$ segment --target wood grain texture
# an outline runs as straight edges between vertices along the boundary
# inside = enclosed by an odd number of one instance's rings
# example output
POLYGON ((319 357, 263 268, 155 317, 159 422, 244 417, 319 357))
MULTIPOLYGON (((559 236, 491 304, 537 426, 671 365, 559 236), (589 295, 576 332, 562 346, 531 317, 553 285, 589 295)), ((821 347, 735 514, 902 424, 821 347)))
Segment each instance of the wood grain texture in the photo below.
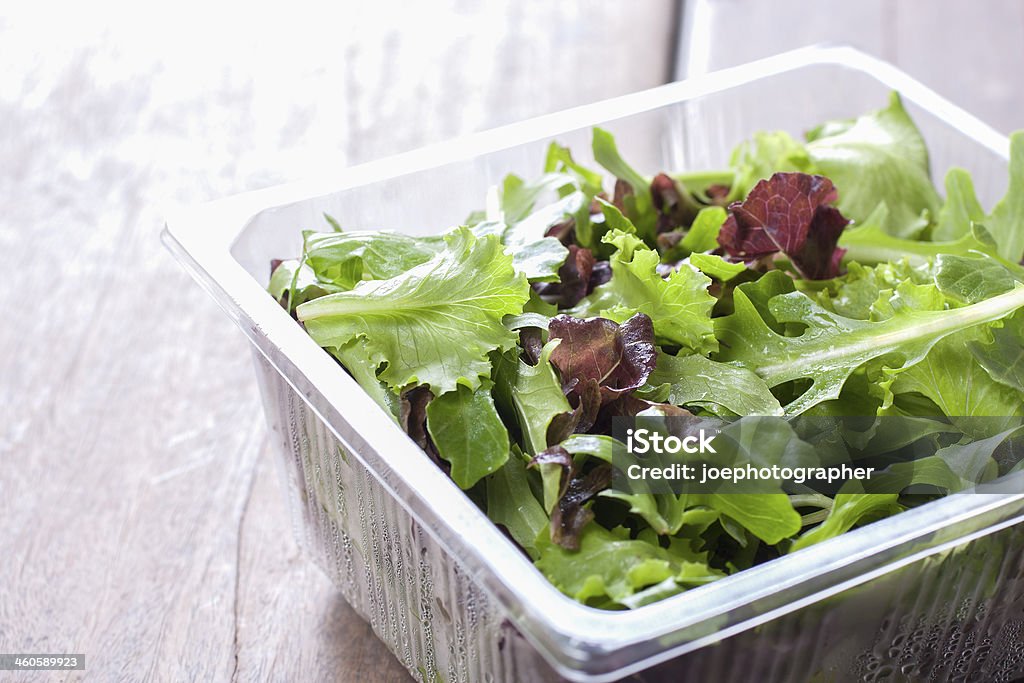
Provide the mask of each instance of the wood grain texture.
POLYGON ((990 0, 981 4, 954 0, 814 0, 774 0, 765 3, 746 0, 687 0, 683 20, 683 30, 676 70, 680 77, 731 66, 795 48, 819 43, 848 44, 889 61, 1005 134, 1024 127, 1024 74, 1024 4, 1016 0, 990 0))
POLYGON ((206 3, 188 2, 157 8, 110 5, 6 6, 0 13, 0 246, 11 277, 0 298, 0 652, 83 652, 88 660, 86 674, 23 673, 16 680, 271 680, 398 681, 409 677, 316 569, 298 553, 271 460, 251 364, 243 339, 207 296, 182 273, 157 242, 162 203, 199 201, 296 178, 509 121, 656 85, 669 77, 675 3, 544 2, 469 3, 450 0, 438 3, 343 3, 326 10, 311 2, 264 8, 240 2, 214 13, 206 3))
MULTIPOLYGON (((163 252, 157 240, 163 202, 194 202, 305 176, 498 124, 655 85, 669 77, 675 2, 564 2, 430 3, 343 3, 326 11, 313 2, 268 8, 239 3, 217 12, 195 0, 159 8, 115 6, 5 6, 0 17, 0 244, 11 276, 0 295, 0 652, 85 652, 89 671, 64 680, 272 680, 399 681, 409 677, 296 547, 267 442, 250 360, 240 333, 163 252)), ((735 15, 713 34, 727 51, 707 62, 713 68, 823 39, 855 43, 892 60, 1003 130, 1020 125, 1024 8, 1010 0, 988 2, 983 13, 951 0, 899 2, 834 3, 795 22, 781 18, 781 2, 714 2, 735 15)), ((25 673, 15 680, 62 680, 55 675, 25 673)))

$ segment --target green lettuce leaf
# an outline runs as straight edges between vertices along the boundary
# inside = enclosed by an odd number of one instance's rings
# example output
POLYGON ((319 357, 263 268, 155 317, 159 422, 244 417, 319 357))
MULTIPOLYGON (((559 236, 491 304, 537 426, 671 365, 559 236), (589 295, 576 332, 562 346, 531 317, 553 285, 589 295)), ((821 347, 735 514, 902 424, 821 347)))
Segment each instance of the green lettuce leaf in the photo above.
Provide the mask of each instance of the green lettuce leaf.
POLYGON ((293 311, 295 307, 307 301, 327 295, 343 289, 335 285, 318 280, 312 268, 302 261, 293 259, 281 262, 274 270, 267 288, 274 299, 285 304, 288 311, 293 311))
POLYGON ((563 173, 546 173, 540 177, 527 183, 514 174, 509 174, 504 180, 499 193, 499 205, 501 213, 501 219, 507 226, 513 226, 523 221, 529 216, 534 213, 537 202, 546 195, 553 195, 564 188, 576 187, 577 181, 573 176, 563 173))
POLYGON ((451 464, 450 476, 455 483, 465 490, 487 475, 497 471, 509 458, 509 439, 507 430, 498 414, 491 396, 489 381, 485 381, 474 390, 462 385, 433 399, 426 407, 428 431, 440 457, 451 464))
POLYGON ((614 138, 611 133, 600 128, 594 128, 593 133, 592 152, 597 163, 613 174, 617 178, 629 184, 633 192, 623 198, 624 213, 635 226, 637 234, 649 244, 653 244, 657 233, 657 224, 658 214, 654 206, 651 194, 651 179, 639 173, 621 157, 614 138))
POLYGON ((731 494, 712 493, 699 495, 699 502, 737 522, 764 542, 773 545, 799 532, 801 527, 801 518, 791 504, 788 496, 782 493, 753 493, 731 494))
POLYGON ((379 364, 375 364, 367 355, 366 349, 360 340, 356 339, 330 350, 332 354, 376 403, 386 410, 397 423, 401 409, 401 401, 398 395, 389 388, 386 383, 380 380, 377 373, 379 364))
POLYGON ((562 390, 561 383, 550 361, 550 355, 559 342, 555 341, 544 345, 537 365, 531 366, 524 362, 515 351, 503 355, 496 364, 495 379, 495 394, 502 411, 520 426, 524 451, 531 455, 536 455, 547 448, 547 431, 552 419, 557 415, 572 411, 571 407, 562 390))
POLYGON ((532 227, 529 221, 511 227, 500 221, 481 221, 472 227, 472 231, 478 238, 490 235, 497 236, 512 256, 513 266, 517 272, 522 272, 530 282, 550 282, 558 280, 558 270, 567 258, 568 249, 553 237, 545 237, 543 221, 532 227))
POLYGON ((731 263, 716 254, 693 253, 683 262, 690 265, 706 275, 721 282, 728 282, 747 270, 744 263, 731 263))
POLYGON ((808 153, 805 145, 784 131, 756 133, 751 139, 740 144, 733 150, 730 162, 736 173, 736 179, 729 196, 730 201, 743 199, 760 180, 768 178, 776 172, 798 172, 810 174, 818 173, 808 153))
POLYGON ((975 254, 970 257, 963 257, 951 254, 945 254, 937 257, 935 261, 934 276, 936 286, 943 294, 959 302, 971 304, 1012 290, 1021 280, 1021 276, 1014 273, 998 261, 981 254, 975 254))
MULTIPOLYGON (((968 345, 980 343, 984 336, 976 327, 953 335, 936 343, 924 359, 910 367, 897 372, 890 389, 892 394, 917 393, 927 397, 946 415, 954 418, 971 417, 1010 417, 1024 415, 1024 393, 994 380, 974 358, 963 352, 968 345)), ((978 425, 990 430, 1000 429, 1001 425, 982 420, 978 425)), ((965 425, 974 424, 968 420, 965 425)))
MULTIPOLYGON (((617 499, 629 505, 629 512, 639 516, 659 535, 675 534, 686 521, 687 496, 683 494, 677 495, 666 493, 634 493, 616 489, 614 485, 610 488, 603 491, 598 495, 605 498, 617 499)), ((610 436, 603 435, 573 434, 559 445, 574 457, 593 457, 618 467, 632 459, 624 444, 610 436)))
MULTIPOLYGON (((894 381, 879 383, 891 393, 886 405, 895 394, 914 393, 927 397, 946 415, 954 418, 989 417, 1011 417, 1024 415, 1024 396, 1020 390, 999 382, 973 358, 964 354, 964 349, 982 346, 992 339, 993 329, 988 326, 978 326, 955 333, 936 343, 926 357, 912 366, 886 372, 894 381)), ((982 256, 968 258, 952 255, 941 255, 936 259, 933 289, 958 302, 976 304, 1013 290, 1018 282, 1011 272, 994 259, 982 256)), ((960 423, 975 436, 990 434, 1004 427, 1000 421, 976 421, 959 419, 960 423)), ((940 295, 928 301, 916 295, 908 304, 918 310, 943 310, 946 301, 940 295)), ((907 289, 898 290, 898 296, 904 296, 907 289)), ((1016 343, 1019 350, 1022 341, 1019 337, 1016 343)), ((1012 353, 1003 358, 1012 359, 1012 353)))
POLYGON ((594 127, 592 147, 594 158, 598 164, 610 172, 617 178, 629 183, 638 197, 650 198, 650 179, 644 176, 634 169, 621 157, 613 135, 604 129, 594 127))
POLYGON ((995 381, 1019 392, 1024 392, 1024 315, 1017 313, 1005 323, 1004 327, 992 330, 992 341, 970 341, 968 347, 975 359, 995 381))
POLYGON ((915 237, 928 225, 928 216, 936 216, 942 203, 931 181, 928 152, 921 134, 903 107, 899 95, 893 92, 887 107, 830 129, 823 126, 806 146, 808 156, 817 172, 830 178, 839 192, 838 207, 843 215, 856 221, 863 221, 884 201, 890 212, 886 230, 896 237, 915 237))
POLYGON ((860 225, 844 231, 839 240, 839 246, 846 249, 844 261, 868 264, 890 263, 905 260, 913 265, 925 265, 941 254, 967 255, 973 252, 997 255, 997 245, 987 229, 980 224, 972 224, 968 231, 951 241, 933 242, 905 239, 888 234, 884 228, 889 212, 886 204, 879 204, 875 211, 860 225))
POLYGON ((680 246, 688 253, 693 253, 710 251, 718 248, 718 234, 727 217, 725 209, 716 206, 703 208, 697 215, 689 229, 680 242, 680 246))
POLYGON ((695 585, 719 578, 721 574, 703 566, 698 569, 669 550, 641 539, 630 539, 623 529, 610 532, 592 521, 582 532, 579 551, 569 551, 551 542, 546 531, 536 539, 540 557, 535 564, 559 590, 583 603, 607 598, 616 604, 627 605, 624 601, 644 589, 671 579, 695 585))
POLYGON ((647 380, 654 392, 660 393, 667 390, 664 400, 679 406, 697 406, 718 414, 745 416, 752 415, 781 415, 783 410, 763 379, 750 370, 714 361, 700 355, 674 356, 659 351, 655 370, 647 380))
POLYGON ((786 414, 798 414, 821 402, 837 398, 846 380, 857 367, 871 360, 888 356, 887 364, 894 369, 909 366, 923 359, 937 341, 969 327, 999 320, 1024 305, 1024 286, 975 304, 944 311, 924 311, 902 308, 881 323, 846 318, 823 308, 800 291, 772 296, 767 302, 767 313, 776 325, 794 324, 806 328, 797 336, 782 336, 761 314, 754 302, 764 288, 793 288, 784 274, 769 272, 757 282, 738 287, 734 293, 735 313, 716 320, 716 331, 724 346, 718 359, 731 361, 758 374, 772 387, 796 380, 811 380, 811 386, 785 407, 786 414))
POLYGON ((864 266, 855 262, 848 263, 848 272, 843 276, 825 284, 825 288, 815 293, 815 300, 824 307, 845 317, 863 320, 878 320, 880 302, 886 302, 899 286, 907 282, 914 284, 927 284, 932 278, 929 268, 911 266, 907 259, 893 263, 883 263, 873 267, 864 266))
POLYGON ((319 281, 332 284, 343 290, 349 290, 362 280, 383 280, 395 277, 429 260, 446 247, 442 237, 413 237, 388 231, 318 232, 304 232, 304 250, 306 262, 314 272, 319 281))
POLYGON ((480 386, 481 377, 490 375, 491 363, 487 356, 492 350, 513 348, 517 337, 502 325, 503 315, 521 313, 530 291, 525 277, 515 272, 510 258, 493 235, 477 239, 467 228, 460 228, 446 235, 446 249, 426 262, 392 279, 362 282, 350 291, 333 294, 302 304, 296 312, 311 336, 323 347, 339 347, 357 338, 363 339, 371 359, 378 364, 387 364, 379 377, 396 390, 412 384, 427 384, 437 396, 454 390, 459 383, 473 389, 480 386))
POLYGON ((516 270, 523 273, 530 282, 553 282, 558 280, 558 271, 568 256, 568 249, 556 239, 552 237, 545 237, 512 249, 513 265, 516 270))
POLYGON ((789 552, 793 552, 841 535, 866 518, 871 517, 879 518, 888 516, 902 510, 897 501, 898 494, 852 494, 840 493, 835 498, 828 516, 823 523, 803 534, 791 547, 789 552))
POLYGON ((610 259, 612 274, 610 281, 598 287, 576 307, 567 313, 579 317, 603 317, 621 323, 640 311, 652 319, 656 337, 660 343, 679 346, 700 353, 707 353, 717 348, 710 314, 716 300, 707 290, 712 281, 706 275, 688 266, 681 267, 664 279, 657 272, 659 257, 657 252, 647 248, 637 237, 616 229, 605 236, 604 241, 615 245, 617 249, 610 259))
POLYGON ((1020 263, 1024 258, 1024 131, 1017 131, 1010 136, 1010 151, 1009 184, 1005 196, 999 201, 985 221, 986 225, 999 247, 999 256, 1015 264, 1020 263))
POLYGON ((985 213, 976 196, 970 174, 962 168, 952 168, 947 173, 945 180, 946 199, 939 213, 936 226, 932 232, 932 241, 952 241, 969 234, 974 223, 984 223, 985 213))
POLYGON ((579 187, 587 194, 592 197, 603 190, 603 179, 601 174, 585 167, 575 161, 569 148, 561 145, 553 141, 548 148, 544 166, 545 173, 561 173, 574 176, 579 187))
POLYGON ((487 481, 487 515, 495 523, 504 526, 515 541, 535 560, 538 556, 536 541, 541 532, 546 530, 549 519, 530 488, 525 458, 514 450, 506 464, 495 472, 487 481))

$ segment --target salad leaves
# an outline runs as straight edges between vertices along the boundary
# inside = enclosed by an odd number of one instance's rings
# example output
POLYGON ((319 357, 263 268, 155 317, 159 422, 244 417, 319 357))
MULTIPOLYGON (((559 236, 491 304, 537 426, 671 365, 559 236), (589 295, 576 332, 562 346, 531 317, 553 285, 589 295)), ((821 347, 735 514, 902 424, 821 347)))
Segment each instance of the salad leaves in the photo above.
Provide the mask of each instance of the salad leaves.
POLYGON ((800 173, 776 173, 768 179, 759 181, 744 201, 730 204, 731 214, 721 227, 718 242, 730 257, 752 263, 780 252, 789 258, 795 270, 805 279, 825 279, 837 277, 844 250, 837 247, 838 239, 849 221, 831 204, 836 198, 836 190, 828 178, 800 173))
POLYGON ((606 609, 634 609, 830 539, 926 501, 1024 468, 1024 132, 1012 135, 1009 189, 992 208, 981 205, 968 172, 951 168, 940 191, 932 183, 928 149, 896 93, 884 107, 851 119, 830 121, 804 133, 765 130, 738 144, 724 169, 648 169, 630 161, 629 140, 595 128, 589 163, 553 141, 537 177, 506 176, 464 223, 435 238, 379 231, 345 231, 329 216, 330 231, 304 233, 300 257, 273 263, 268 291, 528 557, 562 592, 583 603, 606 609), (867 461, 879 472, 870 482, 851 480, 820 489, 772 483, 743 491, 633 484, 625 471, 644 462, 617 428, 623 421, 668 430, 716 427, 722 453, 699 455, 704 463, 741 462, 760 467, 867 461))
POLYGON ((320 346, 337 348, 355 339, 361 339, 373 360, 386 366, 378 376, 396 390, 412 384, 428 385, 437 395, 455 390, 460 383, 474 390, 492 369, 487 354, 497 349, 509 349, 517 343, 514 335, 501 324, 504 315, 519 313, 530 295, 526 278, 512 268, 512 261, 494 236, 478 238, 462 227, 447 235, 445 251, 393 278, 362 281, 350 291, 332 294, 301 304, 295 311, 308 332, 320 346))
MULTIPOLYGON (((767 311, 759 311, 748 293, 765 286, 760 282, 738 287, 734 295, 735 313, 719 320, 715 331, 728 350, 719 354, 721 359, 732 361, 756 373, 771 387, 801 379, 811 379, 811 386, 785 406, 787 414, 799 414, 824 401, 838 398, 845 382, 857 368, 872 360, 886 358, 893 368, 909 367, 923 360, 938 341, 963 329, 1000 320, 1024 305, 1024 286, 977 303, 947 310, 916 310, 910 307, 895 309, 891 317, 879 322, 850 319, 828 311, 801 292, 792 291, 772 296, 767 302, 767 311), (788 323, 802 326, 806 329, 799 335, 780 334, 772 324, 785 328, 788 323)), ((762 279, 773 278, 781 288, 793 286, 781 279, 784 275, 776 271, 762 279)))

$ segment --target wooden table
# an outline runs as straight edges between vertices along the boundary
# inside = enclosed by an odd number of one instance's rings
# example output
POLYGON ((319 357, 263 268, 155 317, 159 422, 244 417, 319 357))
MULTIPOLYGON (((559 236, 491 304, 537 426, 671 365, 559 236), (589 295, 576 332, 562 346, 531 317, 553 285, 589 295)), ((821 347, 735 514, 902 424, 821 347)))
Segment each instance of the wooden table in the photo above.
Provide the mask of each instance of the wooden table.
MULTIPOLYGON (((376 10, 364 2, 323 14, 317 5, 262 10, 250 3, 214 15, 201 3, 105 12, 95 6, 61 8, 61 22, 41 7, 6 8, 0 19, 0 245, 7 277, 0 301, 0 652, 84 652, 87 680, 274 680, 401 681, 409 678, 324 577, 297 552, 276 474, 245 342, 207 296, 174 263, 157 242, 162 204, 206 200, 389 154, 450 136, 658 84, 672 78, 681 16, 684 56, 700 20, 712 27, 716 51, 680 61, 685 70, 712 68, 826 38, 848 40, 891 59, 1005 131, 1024 120, 1019 69, 1024 58, 1024 7, 1012 0, 984 3, 928 2, 818 3, 814 15, 793 20, 808 3, 672 2, 498 2, 482 8, 447 0, 429 7, 411 2, 376 10)), ((5 672, 0 680, 77 680, 80 676, 5 672)))

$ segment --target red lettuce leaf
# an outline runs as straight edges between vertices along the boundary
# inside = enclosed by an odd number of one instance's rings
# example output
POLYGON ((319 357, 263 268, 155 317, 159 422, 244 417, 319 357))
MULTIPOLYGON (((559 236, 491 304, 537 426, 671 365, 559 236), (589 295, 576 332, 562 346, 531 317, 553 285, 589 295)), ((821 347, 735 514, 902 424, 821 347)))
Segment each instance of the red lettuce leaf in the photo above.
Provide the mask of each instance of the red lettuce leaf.
POLYGON ((535 327, 524 327, 519 330, 520 344, 523 350, 522 355, 524 362, 531 366, 537 366, 543 349, 542 329, 535 327))
POLYGON ((578 469, 569 453, 560 446, 553 446, 535 456, 530 462, 529 467, 536 467, 542 464, 554 464, 560 466, 562 470, 560 478, 558 501, 551 513, 550 537, 553 542, 569 550, 578 550, 582 529, 594 518, 594 514, 585 504, 611 485, 613 471, 609 464, 601 464, 584 473, 578 469))
POLYGON ((583 505, 611 485, 613 473, 612 467, 607 464, 602 464, 590 470, 586 475, 572 477, 564 494, 551 514, 551 541, 569 550, 578 550, 580 545, 580 535, 583 529, 594 517, 593 511, 583 505))
POLYGON ((617 179, 613 191, 612 204, 621 211, 624 215, 628 212, 625 204, 626 197, 635 195, 635 189, 630 183, 622 179, 617 179))
POLYGON ((597 287, 610 281, 612 274, 609 260, 599 260, 594 263, 591 272, 588 285, 588 294, 597 287))
POLYGON ((433 400, 434 396, 427 385, 420 385, 402 392, 400 399, 400 414, 399 419, 401 427, 410 437, 446 475, 450 475, 451 465, 441 458, 437 449, 427 430, 426 423, 427 418, 426 411, 428 404, 433 400))
POLYGON ((549 358, 561 374, 563 389, 573 405, 578 405, 585 385, 595 381, 599 387, 602 405, 642 386, 656 365, 656 351, 652 321, 646 314, 637 313, 620 325, 604 318, 581 319, 561 314, 551 319, 549 326, 550 339, 561 339, 549 358))
POLYGON ((665 233, 677 228, 690 225, 700 208, 685 188, 665 173, 659 173, 653 178, 650 188, 652 203, 658 213, 657 234, 665 233))
POLYGON ((768 179, 759 181, 744 201, 729 205, 730 214, 722 227, 717 241, 731 260, 755 263, 780 252, 786 255, 801 277, 807 279, 827 279, 839 275, 839 266, 844 250, 837 247, 839 236, 849 222, 832 204, 837 198, 837 191, 830 180, 822 176, 799 173, 776 173, 768 179))
POLYGON ((533 286, 544 301, 555 304, 563 308, 569 308, 579 303, 593 288, 591 281, 595 259, 591 250, 575 245, 568 245, 569 255, 558 271, 559 282, 550 283, 538 283, 533 286))
POLYGON ((576 242, 575 223, 575 219, 569 218, 561 222, 551 226, 545 231, 545 237, 553 237, 557 239, 564 245, 568 247, 576 242))

